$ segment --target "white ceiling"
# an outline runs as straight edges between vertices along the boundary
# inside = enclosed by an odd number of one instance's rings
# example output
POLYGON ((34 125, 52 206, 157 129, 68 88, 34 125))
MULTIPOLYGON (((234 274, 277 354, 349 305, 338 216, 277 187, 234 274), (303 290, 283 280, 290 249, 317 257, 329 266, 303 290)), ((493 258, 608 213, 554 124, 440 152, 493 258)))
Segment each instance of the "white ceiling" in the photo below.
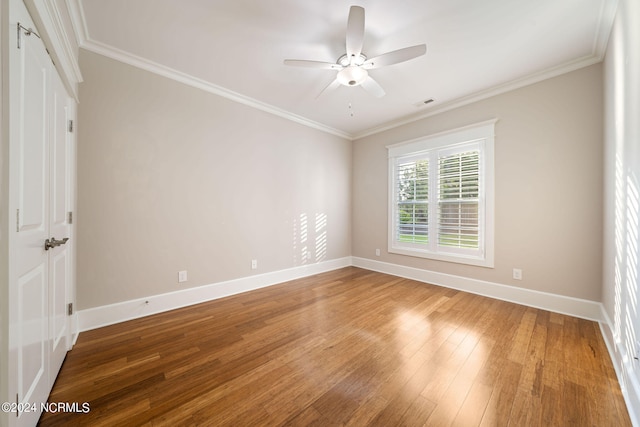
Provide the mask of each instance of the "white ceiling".
POLYGON ((353 0, 79 0, 81 24, 77 25, 81 47, 136 65, 300 122, 351 138, 436 112, 464 102, 594 63, 602 59, 616 6, 617 0, 399 0, 395 1, 353 0), (345 52, 344 39, 349 8, 354 3, 366 9, 364 52, 368 57, 426 42, 427 54, 407 62, 369 71, 387 92, 383 98, 375 98, 360 87, 341 87, 316 99, 323 88, 335 78, 336 71, 284 66, 283 59, 305 59, 334 62, 345 52), (436 99, 431 105, 418 107, 417 103, 430 98, 436 99))

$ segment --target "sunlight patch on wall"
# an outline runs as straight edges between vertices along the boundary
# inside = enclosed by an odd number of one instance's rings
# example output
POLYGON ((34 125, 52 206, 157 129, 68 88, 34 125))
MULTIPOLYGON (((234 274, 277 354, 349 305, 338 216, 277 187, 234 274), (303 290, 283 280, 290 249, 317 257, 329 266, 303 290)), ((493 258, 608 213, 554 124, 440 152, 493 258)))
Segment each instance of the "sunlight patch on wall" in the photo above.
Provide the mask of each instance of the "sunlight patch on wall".
POLYGON ((638 216, 640 213, 640 193, 638 189, 638 184, 634 173, 630 172, 627 178, 626 195, 626 208, 625 229, 626 231, 624 253, 625 253, 625 289, 626 293, 625 304, 625 344, 627 353, 637 358, 637 353, 635 324, 638 317, 637 309, 638 297, 637 287, 638 279, 638 239, 640 238, 639 229, 638 216))
POLYGON ((638 239, 640 238, 638 216, 640 212, 640 195, 634 173, 627 178, 626 231, 626 266, 627 270, 626 279, 629 302, 634 315, 637 315, 637 287, 638 273, 637 269, 638 259, 638 239))
POLYGON ((328 216, 324 213, 316 213, 314 214, 302 213, 293 220, 293 262, 295 266, 305 265, 320 262, 326 260, 328 255, 328 234, 327 230, 328 222, 328 216), (310 218, 313 218, 313 223, 310 223, 310 218))
POLYGON ((617 141, 615 157, 615 205, 614 212, 615 218, 614 231, 615 247, 614 270, 614 296, 615 300, 613 333, 616 342, 621 342, 623 309, 622 305, 627 296, 623 294, 623 280, 626 275, 625 266, 625 204, 626 200, 624 163, 623 159, 624 147, 622 143, 625 139, 624 131, 625 127, 624 88, 625 81, 624 52, 623 37, 617 33, 613 47, 613 54, 615 59, 614 71, 615 75, 613 92, 614 112, 613 116, 615 120, 614 127, 614 141, 617 141))
POLYGON ((614 228, 615 250, 614 268, 615 274, 615 303, 614 326, 614 335, 617 342, 620 342, 621 336, 622 304, 623 297, 622 293, 622 289, 624 258, 624 211, 624 183, 622 162, 619 155, 616 155, 615 192, 615 230, 614 228))
POLYGON ((327 256, 327 215, 323 213, 317 213, 315 216, 315 261, 318 262, 325 260, 327 256))

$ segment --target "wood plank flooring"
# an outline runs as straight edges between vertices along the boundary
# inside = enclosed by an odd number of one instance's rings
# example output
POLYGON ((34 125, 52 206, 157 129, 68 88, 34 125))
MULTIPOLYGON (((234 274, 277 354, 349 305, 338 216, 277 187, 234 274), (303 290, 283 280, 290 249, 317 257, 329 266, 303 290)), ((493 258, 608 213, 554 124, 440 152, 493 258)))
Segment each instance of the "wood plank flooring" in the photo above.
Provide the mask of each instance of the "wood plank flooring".
POLYGON ((367 425, 386 426, 627 426, 631 425, 612 365, 597 324, 593 322, 351 267, 234 296, 82 333, 66 359, 50 397, 50 402, 90 403, 89 413, 44 413, 40 426, 191 425, 218 426, 363 426, 367 425))

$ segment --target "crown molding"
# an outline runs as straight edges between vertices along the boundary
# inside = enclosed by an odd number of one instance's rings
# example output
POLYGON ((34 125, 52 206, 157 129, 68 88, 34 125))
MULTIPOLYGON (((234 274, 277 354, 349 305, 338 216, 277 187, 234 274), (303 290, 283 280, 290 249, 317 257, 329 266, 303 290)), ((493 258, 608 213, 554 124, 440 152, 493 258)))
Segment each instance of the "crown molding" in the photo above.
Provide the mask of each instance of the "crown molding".
POLYGON ((292 113, 285 110, 233 91, 207 81, 130 53, 114 47, 91 39, 86 22, 81 0, 65 0, 69 9, 76 38, 81 48, 101 55, 182 83, 257 109, 311 128, 315 129, 349 140, 354 139, 351 134, 292 113))
MULTIPOLYGON (((351 141, 382 132, 417 121, 507 92, 517 89, 585 67, 601 62, 604 58, 609 38, 617 10, 619 0, 602 0, 598 18, 596 34, 593 41, 591 54, 575 60, 529 75, 438 105, 431 106, 427 111, 400 118, 359 132, 349 133, 303 117, 182 72, 145 59, 105 44, 91 40, 82 7, 82 0, 64 0, 68 7, 77 41, 80 47, 99 54, 189 85, 295 122, 351 141)), ((53 0, 24 0, 30 2, 50 2, 53 0)))
MULTIPOLYGON (((316 122, 290 112, 230 90, 193 76, 102 43, 85 38, 81 45, 81 48, 165 77, 220 96, 292 121, 351 141, 382 132, 417 121, 507 92, 601 62, 604 57, 594 54, 553 67, 541 71, 464 97, 458 98, 438 106, 431 107, 428 111, 405 117, 353 134, 316 122)), ((86 34, 86 26, 82 18, 80 26, 86 34)), ((78 0, 68 0, 74 3, 78 0)))
POLYGON ((616 14, 618 5, 618 0, 603 0, 599 15, 597 28, 593 43, 592 51, 593 55, 603 60, 605 55, 606 50, 616 14))
POLYGON ((513 90, 517 89, 600 62, 604 59, 617 9, 619 0, 602 0, 597 23, 596 34, 593 41, 591 54, 566 63, 555 66, 530 75, 459 98, 447 102, 440 105, 434 105, 427 111, 408 116, 376 126, 354 134, 352 139, 356 140, 401 126, 485 99, 513 90))
POLYGON ((527 86, 601 62, 602 58, 595 55, 594 54, 553 67, 549 68, 533 74, 499 85, 438 105, 431 107, 425 112, 403 117, 399 119, 362 131, 353 135, 353 140, 359 139, 386 131, 436 115, 450 110, 459 108, 494 96, 518 89, 527 86))
POLYGON ((83 8, 80 0, 64 0, 69 12, 74 32, 78 43, 81 48, 84 45, 88 37, 88 31, 83 8))
POLYGON ((205 80, 196 77, 116 48, 87 38, 80 47, 87 50, 118 61, 153 73, 231 100, 283 118, 305 126, 319 130, 345 139, 352 140, 352 135, 348 133, 308 119, 274 106, 214 84, 205 80))

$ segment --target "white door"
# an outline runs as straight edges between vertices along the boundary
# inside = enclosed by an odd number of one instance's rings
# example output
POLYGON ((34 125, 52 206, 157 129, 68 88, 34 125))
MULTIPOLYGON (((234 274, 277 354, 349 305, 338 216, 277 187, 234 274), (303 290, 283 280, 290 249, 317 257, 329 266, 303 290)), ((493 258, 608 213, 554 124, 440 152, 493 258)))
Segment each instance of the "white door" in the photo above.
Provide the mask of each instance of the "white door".
POLYGON ((68 293, 72 276, 71 245, 70 237, 71 229, 69 218, 71 207, 71 190, 72 140, 70 132, 69 123, 73 116, 72 103, 58 75, 54 72, 52 76, 52 98, 50 156, 51 154, 50 188, 49 235, 53 240, 66 242, 48 250, 49 262, 49 314, 51 346, 50 367, 51 386, 58 373, 66 354, 70 347, 69 318, 67 313, 68 293))
MULTIPOLYGON (((41 40, 34 35, 26 36, 23 31, 18 38, 17 23, 29 28, 31 21, 15 7, 11 9, 17 19, 11 21, 10 32, 12 36, 10 51, 10 128, 11 183, 10 200, 16 219, 15 233, 12 233, 10 260, 10 341, 9 345, 10 389, 15 394, 18 410, 26 404, 46 401, 49 391, 49 355, 50 351, 48 314, 49 308, 48 282, 49 278, 48 254, 44 249, 44 242, 49 234, 49 125, 49 93, 51 61, 41 40)), ((23 411, 10 418, 17 425, 34 425, 41 414, 37 411, 23 411)))
POLYGON ((72 273, 71 241, 62 243, 70 234, 69 212, 71 207, 72 181, 72 139, 68 131, 68 121, 74 112, 72 102, 58 76, 43 43, 35 31, 29 30, 35 28, 22 1, 12 0, 10 4, 10 164, 10 210, 15 216, 15 227, 10 234, 9 291, 9 387, 11 400, 17 410, 9 419, 9 425, 22 426, 35 426, 41 414, 41 403, 45 403, 70 344, 70 328, 66 309, 72 273), (54 245, 47 249, 44 241, 51 242, 54 237, 54 245))

